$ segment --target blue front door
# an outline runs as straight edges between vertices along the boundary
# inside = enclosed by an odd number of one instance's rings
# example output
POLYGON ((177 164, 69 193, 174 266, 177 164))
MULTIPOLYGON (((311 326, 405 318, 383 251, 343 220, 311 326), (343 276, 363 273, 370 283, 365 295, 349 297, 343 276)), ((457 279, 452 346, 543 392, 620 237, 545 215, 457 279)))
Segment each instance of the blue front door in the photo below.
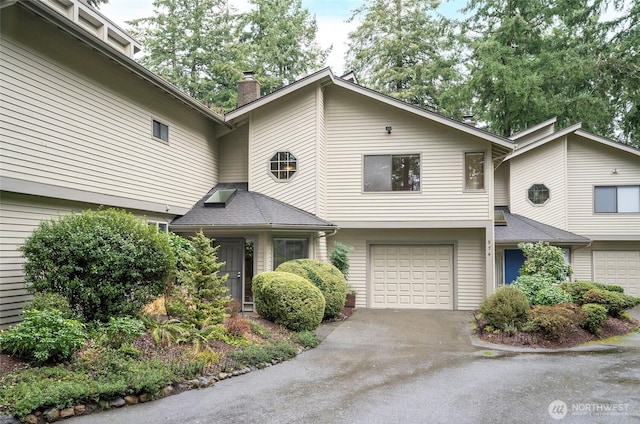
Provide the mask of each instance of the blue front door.
POLYGON ((525 258, 522 251, 518 249, 508 249, 504 251, 505 269, 505 277, 504 281, 506 284, 510 284, 518 277, 520 268, 521 268, 525 261, 525 258))

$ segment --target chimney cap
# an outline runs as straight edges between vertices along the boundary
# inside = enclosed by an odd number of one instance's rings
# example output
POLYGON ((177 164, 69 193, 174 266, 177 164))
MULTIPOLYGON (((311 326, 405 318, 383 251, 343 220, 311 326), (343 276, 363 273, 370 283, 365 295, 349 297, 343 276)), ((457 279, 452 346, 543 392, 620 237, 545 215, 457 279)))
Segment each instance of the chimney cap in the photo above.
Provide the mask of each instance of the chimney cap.
POLYGON ((254 80, 254 76, 255 72, 252 70, 245 70, 247 71, 243 71, 244 79, 247 80, 254 80))

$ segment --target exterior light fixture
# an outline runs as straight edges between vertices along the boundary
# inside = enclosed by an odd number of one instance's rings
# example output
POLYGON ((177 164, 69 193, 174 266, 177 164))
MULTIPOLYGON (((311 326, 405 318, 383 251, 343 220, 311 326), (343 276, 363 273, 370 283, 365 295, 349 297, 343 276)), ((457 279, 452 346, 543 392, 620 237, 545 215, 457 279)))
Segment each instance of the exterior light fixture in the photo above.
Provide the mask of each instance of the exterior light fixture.
POLYGON ((392 128, 392 127, 393 126, 389 125, 385 127, 385 129, 387 133, 387 134, 391 134, 392 128))
POLYGON ((612 174, 617 175, 618 173, 618 168, 613 168, 612 170, 612 174))

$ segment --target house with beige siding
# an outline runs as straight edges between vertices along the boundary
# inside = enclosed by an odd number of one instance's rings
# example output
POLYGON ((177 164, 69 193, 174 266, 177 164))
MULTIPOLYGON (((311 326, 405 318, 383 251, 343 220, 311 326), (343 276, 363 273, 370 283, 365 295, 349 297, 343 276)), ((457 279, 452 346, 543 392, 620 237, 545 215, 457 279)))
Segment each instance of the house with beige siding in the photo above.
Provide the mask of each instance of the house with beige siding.
POLYGON ((358 290, 358 307, 472 310, 498 286, 508 282, 522 259, 516 245, 522 241, 546 241, 564 248, 578 278, 620 284, 637 296, 640 249, 640 213, 636 205, 640 183, 640 152, 586 132, 577 125, 557 131, 553 118, 507 139, 359 86, 351 74, 340 78, 326 68, 261 98, 259 84, 249 72, 239 84, 240 107, 222 117, 132 60, 140 46, 136 40, 81 0, 0 1, 0 328, 19 320, 23 303, 27 299, 19 247, 42 220, 101 206, 123 208, 163 229, 187 236, 202 230, 219 245, 231 295, 248 311, 253 307, 251 277, 290 259, 304 257, 326 260, 336 241, 352 246, 349 282, 358 290))

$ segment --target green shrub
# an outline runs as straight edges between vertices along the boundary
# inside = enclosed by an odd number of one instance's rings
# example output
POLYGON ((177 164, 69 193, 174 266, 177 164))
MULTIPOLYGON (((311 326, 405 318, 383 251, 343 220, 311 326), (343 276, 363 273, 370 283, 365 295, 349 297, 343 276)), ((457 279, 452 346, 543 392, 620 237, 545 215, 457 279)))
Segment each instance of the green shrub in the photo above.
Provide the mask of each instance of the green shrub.
POLYGON ((61 294, 72 306, 76 314, 88 321, 108 321, 110 316, 134 315, 146 304, 162 293, 173 266, 173 259, 167 236, 128 212, 111 209, 66 215, 40 224, 20 249, 27 260, 24 266, 27 282, 35 292, 51 292, 61 294))
POLYGON ((249 323, 251 330, 252 333, 264 339, 267 339, 271 337, 271 331, 266 327, 262 324, 254 320, 249 320, 249 323))
POLYGON ((0 332, 0 348, 5 352, 28 360, 40 364, 50 361, 58 361, 67 359, 84 345, 87 335, 80 322, 69 319, 65 319, 59 310, 27 310, 25 314, 24 320, 15 326, 0 332))
POLYGON ((597 288, 606 290, 619 293, 624 293, 624 289, 620 286, 616 285, 603 284, 601 283, 593 282, 592 284, 597 288))
POLYGON ((231 298, 227 294, 228 290, 225 284, 228 277, 228 273, 220 277, 219 272, 225 262, 218 262, 217 252, 220 246, 212 247, 211 242, 203 233, 199 232, 191 238, 192 250, 186 250, 181 254, 181 258, 183 270, 177 270, 177 280, 181 283, 174 286, 170 297, 166 299, 166 308, 168 315, 201 329, 206 325, 222 323, 226 316, 226 306, 231 298))
POLYGON ((572 298, 574 303, 581 305, 585 303, 584 299, 584 295, 589 291, 597 288, 593 283, 589 282, 565 282, 557 286, 561 289, 570 294, 572 298))
POLYGON ((504 329, 508 326, 514 326, 518 327, 525 321, 529 307, 529 303, 522 292, 512 287, 506 286, 499 289, 481 303, 480 310, 483 316, 489 324, 497 328, 504 329))
POLYGON ((599 289, 594 289, 586 292, 584 296, 584 303, 590 303, 599 304, 605 307, 610 315, 614 317, 619 317, 625 310, 633 307, 638 304, 638 299, 621 293, 599 289))
POLYGON ((330 255, 330 260, 333 265, 342 273, 345 279, 347 280, 350 266, 348 255, 353 249, 354 247, 343 244, 339 242, 334 242, 334 249, 330 255))
POLYGON ((598 304, 582 304, 582 310, 584 314, 584 318, 580 324, 580 326, 588 331, 593 334, 597 334, 600 330, 606 323, 608 317, 607 313, 607 309, 603 306, 598 304))
POLYGON ((534 303, 538 305, 550 305, 573 302, 572 296, 565 291, 558 287, 549 287, 541 290, 536 294, 534 303))
POLYGON ((325 308, 325 300, 320 290, 306 279, 297 275, 284 272, 265 272, 254 276, 252 285, 256 310, 264 318, 294 331, 315 330, 321 322, 325 308))
POLYGON ((241 350, 229 352, 228 359, 232 361, 233 368, 241 368, 245 366, 257 366, 265 363, 269 363, 273 360, 277 360, 281 361, 290 359, 296 356, 297 352, 296 348, 290 344, 285 342, 273 342, 261 346, 253 345, 241 350))
POLYGON ((305 278, 319 288, 325 299, 326 304, 323 317, 326 319, 331 319, 336 317, 344 307, 346 299, 346 281, 344 275, 334 266, 328 263, 321 261, 309 259, 298 259, 282 263, 275 271, 284 272, 288 272, 305 278))
POLYGON ((105 345, 117 349, 125 345, 131 344, 135 339, 145 333, 145 325, 141 320, 127 316, 115 318, 111 317, 108 323, 101 325, 98 330, 100 342, 105 345))
POLYGON ((320 342, 316 333, 312 331, 302 331, 294 335, 294 341, 299 345, 306 348, 312 348, 317 346, 320 342))
POLYGON ((537 299, 538 293, 544 290, 548 290, 552 288, 553 281, 549 276, 541 275, 520 275, 510 286, 522 292, 528 300, 530 305, 534 305, 537 304, 537 299))
POLYGON ((560 247, 551 246, 545 242, 540 242, 536 243, 520 243, 518 246, 522 251, 526 259, 519 272, 521 276, 542 276, 551 280, 551 283, 558 283, 563 281, 572 274, 572 268, 570 264, 565 263, 564 253, 560 247))
POLYGON ((570 304, 542 305, 536 305, 531 308, 527 315, 527 321, 524 327, 525 331, 537 333, 546 339, 551 340, 558 340, 563 338, 568 333, 575 330, 584 321, 582 310, 575 305, 570 304))
POLYGON ((31 300, 26 302, 24 308, 25 311, 30 310, 59 310, 64 318, 73 318, 73 312, 67 300, 62 296, 56 293, 36 292, 31 300))

